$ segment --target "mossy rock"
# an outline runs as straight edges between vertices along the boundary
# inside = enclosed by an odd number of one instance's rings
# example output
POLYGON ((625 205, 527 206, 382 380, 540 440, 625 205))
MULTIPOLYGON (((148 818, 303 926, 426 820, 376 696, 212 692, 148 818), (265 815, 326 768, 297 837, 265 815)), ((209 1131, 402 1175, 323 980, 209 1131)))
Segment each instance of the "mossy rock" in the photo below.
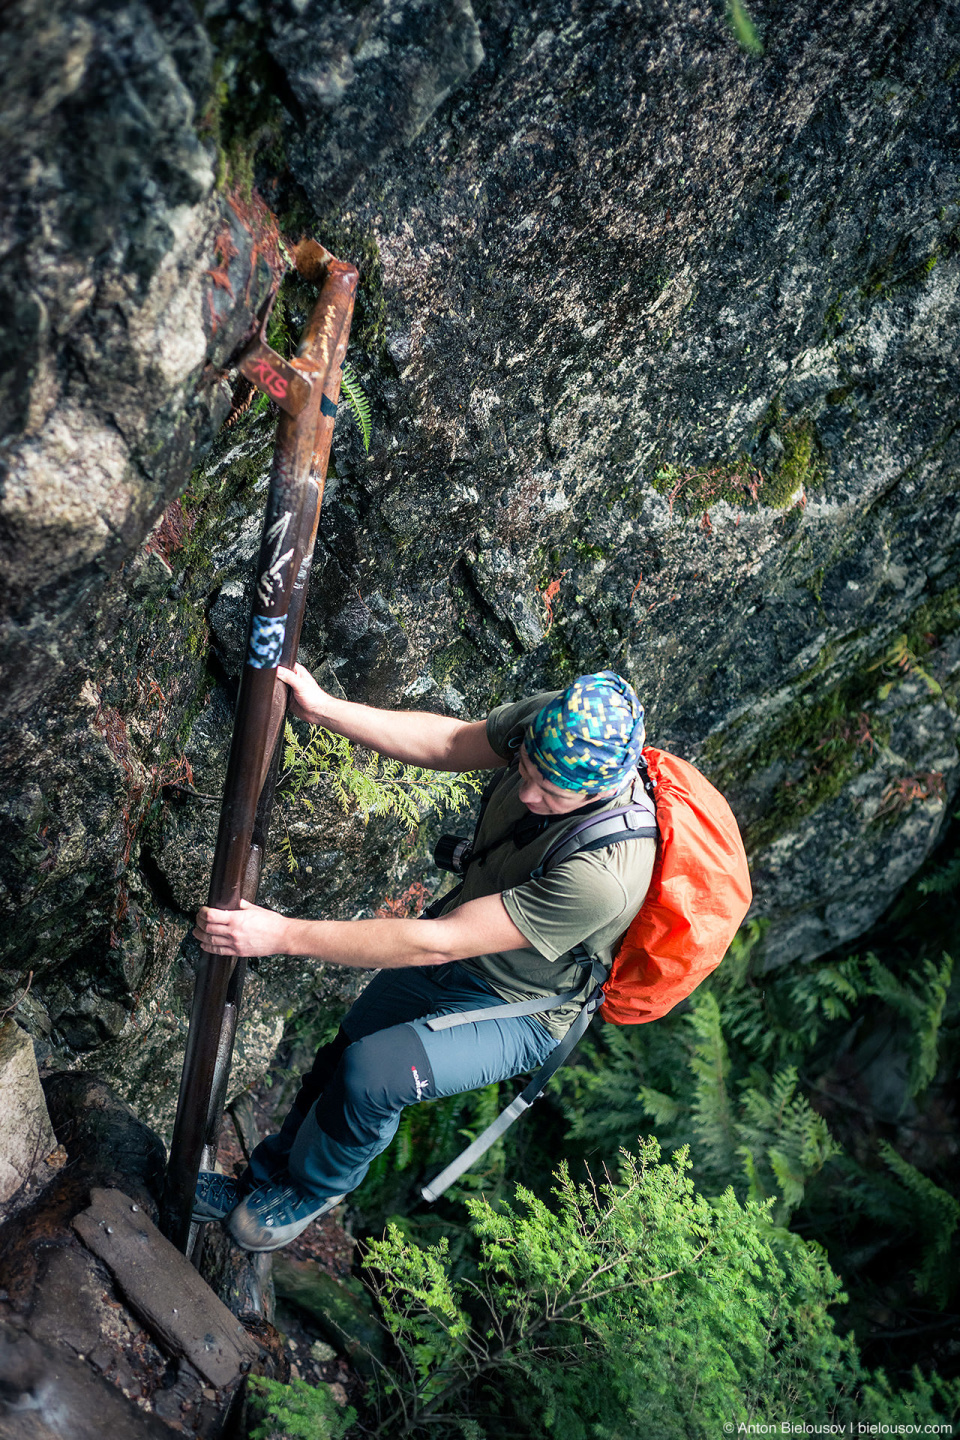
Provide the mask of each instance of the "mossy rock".
POLYGON ((370 1294, 355 1276, 338 1281, 323 1271, 313 1262, 296 1260, 281 1254, 274 1256, 273 1275, 276 1294, 279 1299, 292 1303, 312 1317, 326 1336, 337 1349, 348 1356, 355 1369, 363 1373, 371 1373, 375 1368, 375 1361, 384 1357, 386 1333, 378 1318, 370 1294))

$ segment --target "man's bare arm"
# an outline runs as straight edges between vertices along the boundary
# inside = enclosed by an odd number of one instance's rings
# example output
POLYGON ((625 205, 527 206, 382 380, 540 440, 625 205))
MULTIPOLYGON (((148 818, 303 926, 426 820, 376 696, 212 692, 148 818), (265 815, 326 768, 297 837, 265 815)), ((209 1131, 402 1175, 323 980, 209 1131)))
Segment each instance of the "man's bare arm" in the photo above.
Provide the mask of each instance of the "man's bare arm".
POLYGON ((492 748, 487 739, 485 722, 468 722, 427 712, 387 711, 337 698, 322 690, 303 665, 297 664, 293 670, 278 668, 278 677, 290 687, 292 712, 310 723, 321 725, 371 749, 402 762, 437 770, 458 771, 500 768, 505 762, 492 748))
POLYGON ((528 948, 529 943, 507 914, 499 894, 470 901, 440 919, 378 919, 347 921, 318 921, 290 918, 244 901, 236 912, 206 908, 199 910, 194 935, 209 953, 254 956, 273 954, 298 955, 357 968, 389 968, 436 965, 481 954, 528 948))

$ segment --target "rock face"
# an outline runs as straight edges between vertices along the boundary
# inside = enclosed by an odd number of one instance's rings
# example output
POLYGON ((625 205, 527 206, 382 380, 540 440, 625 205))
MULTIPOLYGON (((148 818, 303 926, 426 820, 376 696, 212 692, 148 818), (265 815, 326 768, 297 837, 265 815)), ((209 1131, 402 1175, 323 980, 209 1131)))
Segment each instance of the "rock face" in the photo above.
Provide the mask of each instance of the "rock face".
POLYGON ((5 1205, 29 1180, 55 1148, 57 1143, 50 1122, 40 1083, 34 1050, 29 1037, 10 1020, 0 1025, 0 1206, 5 1205))
POLYGON ((212 158, 198 131, 198 106, 208 101, 213 51, 190 4, 110 6, 22 3, 5 12, 4 172, 0 197, 3 384, 0 418, 5 439, 0 545, 5 572, 3 713, 17 713, 77 660, 76 630, 90 624, 104 575, 135 550, 164 506, 183 486, 196 450, 210 439, 230 406, 222 372, 267 290, 276 256, 227 195, 215 192, 212 158))
MULTIPOLYGON (((259 153, 258 183, 296 235, 303 226, 362 268, 353 360, 374 405, 370 454, 347 417, 339 423, 304 641, 304 659, 354 698, 480 716, 496 702, 606 666, 633 678, 648 708, 650 740, 694 759, 726 790, 748 836, 767 965, 804 961, 858 937, 935 845, 958 782, 957 396, 960 259, 955 81, 960 48, 957 6, 866 0, 853 11, 803 0, 750 8, 765 53, 744 52, 715 6, 554 3, 220 4, 199 21, 188 6, 47 7, 42 28, 28 3, 7 11, 16 53, 2 123, 16 161, 5 171, 6 429, 0 541, 8 567, 3 746, 11 843, 0 868, 8 906, 23 919, 3 939, 18 1009, 52 1063, 102 1068, 159 1124, 170 1114, 191 986, 188 913, 204 896, 245 608, 273 419, 249 414, 209 448, 228 405, 231 360, 272 280, 266 214, 214 181, 212 93, 228 113, 271 91, 281 138, 259 153), (139 554, 147 530, 205 452, 208 463, 139 554)), ((345 818, 321 785, 317 814, 280 803, 298 870, 277 856, 263 878, 265 902, 349 917, 426 872, 396 824, 345 818)), ((315 982, 297 961, 269 961, 254 974, 237 1080, 261 1066, 285 1014, 315 982)))

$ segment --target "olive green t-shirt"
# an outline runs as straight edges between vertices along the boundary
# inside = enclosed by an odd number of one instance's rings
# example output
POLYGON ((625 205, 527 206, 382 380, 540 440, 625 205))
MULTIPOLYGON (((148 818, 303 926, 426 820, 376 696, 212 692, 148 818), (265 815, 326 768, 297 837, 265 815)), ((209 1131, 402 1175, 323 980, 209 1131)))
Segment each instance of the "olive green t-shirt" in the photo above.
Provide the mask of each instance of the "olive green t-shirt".
MULTIPOLYGON (((500 839, 488 855, 469 866, 462 890, 448 909, 483 896, 500 893, 509 916, 530 943, 528 948, 470 957, 460 962, 467 970, 483 977, 494 991, 510 1002, 576 990, 578 999, 537 1018, 558 1038, 562 1037, 596 983, 582 957, 584 950, 609 972, 616 946, 645 899, 654 866, 655 840, 632 839, 572 857, 553 866, 540 879, 530 879, 531 872, 559 838, 586 817, 583 810, 562 816, 528 841, 518 845, 513 828, 532 814, 517 798, 521 780, 515 764, 508 769, 490 798, 476 842, 477 851, 500 839), (571 952, 581 946, 579 959, 571 952)), ((517 703, 500 706, 486 719, 487 738, 494 751, 508 761, 515 758, 528 723, 558 692, 542 692, 517 703)), ((638 800, 642 795, 641 783, 633 777, 617 795, 590 812, 591 816, 630 803, 636 783, 638 800)))

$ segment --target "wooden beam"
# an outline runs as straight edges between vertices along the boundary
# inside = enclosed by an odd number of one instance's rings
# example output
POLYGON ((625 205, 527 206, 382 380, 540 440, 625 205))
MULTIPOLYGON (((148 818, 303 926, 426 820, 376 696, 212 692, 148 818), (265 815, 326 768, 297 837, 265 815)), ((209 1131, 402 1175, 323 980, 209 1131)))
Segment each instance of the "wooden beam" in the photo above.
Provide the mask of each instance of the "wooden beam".
POLYGON ((178 1249, 169 1242, 138 1206, 118 1190, 92 1189, 91 1206, 73 1218, 73 1226, 86 1246, 108 1265, 129 1305, 168 1353, 185 1357, 215 1387, 229 1386, 260 1359, 260 1348, 178 1249))

